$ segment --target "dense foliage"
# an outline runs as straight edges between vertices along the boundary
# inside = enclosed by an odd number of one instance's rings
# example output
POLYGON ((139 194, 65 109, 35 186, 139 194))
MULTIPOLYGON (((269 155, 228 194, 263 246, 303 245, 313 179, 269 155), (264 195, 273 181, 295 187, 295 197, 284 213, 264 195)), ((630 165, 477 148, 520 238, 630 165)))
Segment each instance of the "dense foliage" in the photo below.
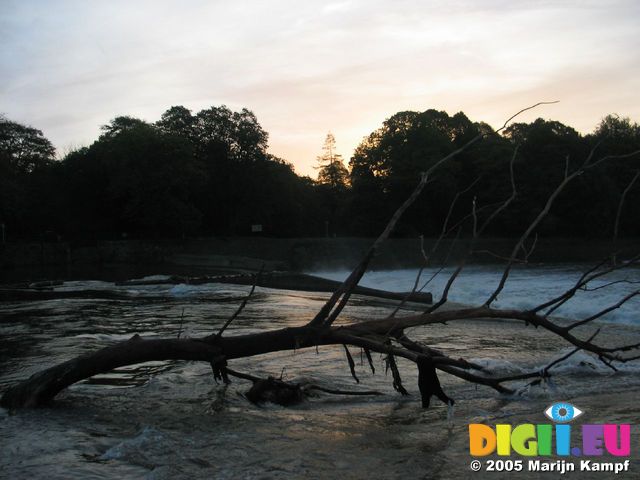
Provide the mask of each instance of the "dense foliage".
MULTIPOLYGON (((79 148, 56 162, 54 148, 40 131, 0 117, 0 223, 4 224, 9 238, 63 238, 73 240, 132 237, 171 237, 201 235, 249 235, 252 225, 262 225, 262 234, 275 236, 376 235, 415 184, 424 168, 483 131, 485 138, 438 170, 423 194, 399 224, 397 235, 437 235, 455 194, 474 184, 474 188, 461 195, 453 213, 452 224, 468 214, 474 197, 481 217, 491 205, 510 196, 509 162, 517 144, 519 149, 514 166, 519 195, 513 205, 493 225, 490 235, 513 236, 541 209, 545 198, 563 176, 567 159, 570 169, 575 167, 599 141, 598 154, 624 153, 640 149, 640 125, 608 115, 593 134, 585 136, 558 122, 539 119, 529 124, 515 123, 499 136, 487 124, 471 122, 462 112, 451 116, 438 110, 396 113, 358 146, 346 169, 335 149, 335 139, 330 134, 319 158, 319 181, 296 175, 291 165, 267 152, 268 136, 250 110, 234 112, 222 105, 193 113, 185 107, 173 106, 154 124, 130 117, 117 117, 103 127, 101 136, 89 147, 79 148)), ((547 235, 591 237, 610 236, 620 196, 640 164, 640 157, 607 163, 582 176, 560 197, 540 233, 547 235)), ((639 214, 636 207, 640 202, 640 184, 628 193, 620 230, 622 236, 640 236, 639 214)))
MULTIPOLYGON (((351 160, 351 189, 347 209, 353 221, 352 233, 374 234, 380 231, 394 210, 407 197, 422 170, 483 132, 484 139, 454 158, 438 170, 420 198, 402 219, 397 233, 407 235, 437 235, 456 194, 474 186, 459 198, 450 221, 451 226, 468 215, 475 197, 479 217, 491 213, 491 205, 504 201, 511 193, 509 162, 517 145, 519 149, 513 165, 518 192, 515 202, 493 222, 489 234, 497 236, 512 236, 522 231, 544 206, 546 199, 563 178, 567 160, 570 172, 584 161, 593 147, 597 144, 596 157, 640 150, 640 125, 608 115, 592 135, 583 136, 570 127, 555 121, 536 120, 530 124, 516 123, 507 128, 503 135, 497 135, 487 124, 471 122, 462 112, 450 117, 446 112, 428 110, 424 112, 400 112, 385 121, 382 127, 367 137, 356 150, 351 160)), ((557 200, 548 218, 540 228, 540 233, 552 236, 606 237, 611 235, 620 197, 640 164, 640 154, 630 159, 607 162, 578 178, 557 200)), ((636 207, 640 202, 640 185, 636 185, 627 196, 622 218, 624 236, 640 236, 640 216, 636 207)))

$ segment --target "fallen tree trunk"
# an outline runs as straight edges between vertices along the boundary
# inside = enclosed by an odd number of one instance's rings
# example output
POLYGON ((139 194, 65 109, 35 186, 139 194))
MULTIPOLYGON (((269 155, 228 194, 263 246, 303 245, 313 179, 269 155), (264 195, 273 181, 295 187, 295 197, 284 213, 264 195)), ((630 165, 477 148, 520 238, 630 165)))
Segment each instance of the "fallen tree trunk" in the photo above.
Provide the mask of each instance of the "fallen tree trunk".
MULTIPOLYGON (((124 300, 143 299, 148 302, 162 302, 167 301, 167 297, 159 295, 145 295, 141 297, 135 292, 129 292, 121 291, 92 289, 76 290, 44 290, 22 289, 10 289, 0 288, 0 302, 33 301, 58 300, 61 299, 114 300, 124 300)), ((235 297, 211 298, 202 299, 203 301, 221 303, 236 302, 245 297, 233 296, 235 297)))
POLYGON ((198 340, 190 339, 182 339, 144 340, 136 335, 129 340, 78 357, 37 373, 21 383, 5 391, 0 401, 0 405, 6 408, 29 407, 42 406, 51 401, 60 391, 77 382, 95 375, 108 372, 116 368, 149 361, 168 360, 213 360, 220 351, 214 346, 198 340))
MULTIPOLYGON (((286 272, 270 272, 260 275, 256 283, 254 275, 241 274, 236 275, 189 277, 173 276, 167 279, 147 280, 136 280, 120 282, 116 285, 129 286, 135 286, 169 284, 183 284, 197 285, 215 283, 242 285, 251 285, 255 284, 260 287, 298 291, 319 292, 334 292, 343 283, 311 275, 286 272)), ((394 292, 359 286, 355 286, 353 293, 378 298, 393 300, 405 300, 417 303, 431 304, 433 300, 432 294, 427 292, 394 292)))
MULTIPOLYGON (((435 349, 415 343, 403 336, 404 329, 424 325, 441 324, 455 320, 502 319, 517 320, 546 330, 563 338, 580 349, 592 352, 605 362, 624 362, 634 358, 622 358, 618 353, 639 348, 637 344, 605 349, 592 343, 592 337, 585 340, 573 335, 566 326, 559 326, 542 316, 530 311, 506 310, 478 307, 458 310, 442 311, 398 318, 388 318, 339 326, 317 327, 310 324, 252 334, 225 336, 215 334, 197 339, 144 339, 136 334, 130 339, 81 356, 45 370, 6 390, 0 400, 0 405, 6 408, 32 407, 46 405, 62 390, 77 382, 119 367, 150 361, 171 360, 203 361, 211 364, 215 374, 226 369, 227 361, 279 351, 294 350, 325 345, 352 345, 363 349, 371 363, 369 351, 402 357, 416 363, 419 368, 418 384, 424 407, 428 406, 432 394, 448 404, 452 402, 441 389, 436 369, 472 382, 485 385, 504 393, 514 392, 501 384, 507 381, 541 377, 541 370, 513 378, 493 376, 482 367, 461 359, 451 358, 435 349), (390 338, 398 338, 398 344, 391 342, 390 338)), ((394 372, 394 388, 399 380, 399 373, 394 361, 391 367, 394 372)))
MULTIPOLYGON (((223 337, 213 335, 198 339, 145 339, 137 335, 130 339, 78 357, 35 374, 23 382, 5 391, 0 400, 0 405, 6 408, 33 407, 47 404, 62 390, 75 383, 99 374, 108 372, 116 368, 150 361, 173 360, 203 361, 211 364, 214 369, 224 368, 227 360, 258 355, 278 351, 292 350, 315 346, 342 343, 340 335, 335 334, 339 332, 350 331, 337 326, 324 332, 312 327, 304 326, 274 330, 262 333, 223 337)), ((381 351, 394 351, 391 347, 381 351)), ((417 355, 407 355, 413 360, 417 355)))
MULTIPOLYGON (((60 299, 95 299, 118 300, 131 300, 135 296, 129 292, 103 289, 71 290, 62 290, 34 288, 0 288, 0 302, 23 301, 34 301, 60 299)), ((312 292, 333 292, 340 286, 341 282, 304 274, 272 272, 260 275, 256 286, 268 288, 312 292)), ((253 275, 232 275, 225 276, 187 277, 173 276, 167 279, 141 280, 134 280, 115 283, 119 286, 132 286, 173 285, 180 284, 199 285, 217 283, 241 285, 251 285, 255 283, 253 275)), ((371 297, 391 300, 406 301, 425 304, 433 304, 432 294, 427 292, 393 292, 365 287, 357 286, 353 293, 371 297)), ((155 300, 162 301, 167 297, 157 296, 144 296, 147 301, 155 300)), ((237 297, 217 300, 221 302, 238 301, 237 297)))
MULTIPOLYGON (((18 289, 14 289, 0 288, 0 302, 29 301, 37 301, 63 299, 93 299, 116 300, 129 300, 134 298, 132 294, 110 290, 87 289, 85 290, 64 290, 18 289)), ((157 296, 155 297, 144 297, 149 300, 163 300, 166 298, 157 296)))

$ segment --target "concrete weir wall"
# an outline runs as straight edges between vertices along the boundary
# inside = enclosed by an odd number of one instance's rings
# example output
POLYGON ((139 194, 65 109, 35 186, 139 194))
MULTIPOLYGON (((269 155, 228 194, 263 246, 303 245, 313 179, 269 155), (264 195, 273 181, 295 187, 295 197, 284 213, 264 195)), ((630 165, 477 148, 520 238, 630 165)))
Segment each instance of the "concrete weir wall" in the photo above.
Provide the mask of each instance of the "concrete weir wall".
POLYGON ((128 241, 104 241, 88 246, 74 246, 66 242, 43 242, 9 243, 0 246, 0 268, 5 268, 75 264, 94 264, 145 263, 162 262, 165 254, 165 249, 159 244, 141 241, 128 241))
MULTIPOLYGON (((220 269, 234 271, 256 271, 264 264, 266 270, 307 270, 349 268, 354 266, 367 250, 374 240, 366 238, 298 238, 284 239, 257 237, 217 238, 160 241, 140 240, 101 241, 89 246, 75 246, 65 242, 45 243, 21 243, 0 245, 0 268, 7 269, 26 267, 84 265, 164 265, 185 268, 220 269)), ((602 259, 614 248, 609 240, 552 239, 540 239, 530 262, 582 262, 602 259)), ((372 269, 414 267, 420 265, 422 260, 420 239, 389 239, 372 263, 372 269)), ((499 261, 496 256, 508 256, 514 241, 509 239, 485 239, 477 245, 476 250, 485 252, 474 255, 473 262, 489 263, 499 261)), ((450 263, 462 257, 468 249, 467 241, 460 240, 453 244, 449 241, 443 242, 434 258, 435 263, 442 261, 448 254, 450 263)), ((617 245, 617 250, 630 253, 640 244, 637 239, 626 239, 617 245)), ((428 252, 434 241, 425 238, 424 247, 428 252)))
MULTIPOLYGON (((187 264, 193 264, 198 257, 202 259, 226 258, 230 267, 247 257, 254 260, 247 260, 250 269, 260 269, 260 260, 277 263, 271 268, 304 271, 324 269, 353 268, 364 255, 375 239, 368 238, 306 238, 300 239, 244 238, 214 239, 191 240, 183 245, 184 250, 190 252, 187 264)), ((539 239, 530 258, 530 262, 584 262, 602 260, 614 250, 611 240, 556 239, 539 239)), ((422 245, 419 238, 394 238, 386 241, 370 265, 375 269, 410 268, 420 266, 423 262, 422 248, 429 253, 436 239, 425 239, 422 245)), ((501 262, 500 257, 510 257, 515 239, 482 239, 476 246, 472 263, 492 263, 501 262)), ((442 242, 431 260, 437 264, 446 260, 451 264, 467 255, 470 241, 462 239, 455 242, 448 240, 442 242)), ((626 239, 617 243, 615 250, 622 252, 621 257, 637 254, 638 239, 626 239)), ((185 255, 175 254, 169 260, 179 264, 185 255)))

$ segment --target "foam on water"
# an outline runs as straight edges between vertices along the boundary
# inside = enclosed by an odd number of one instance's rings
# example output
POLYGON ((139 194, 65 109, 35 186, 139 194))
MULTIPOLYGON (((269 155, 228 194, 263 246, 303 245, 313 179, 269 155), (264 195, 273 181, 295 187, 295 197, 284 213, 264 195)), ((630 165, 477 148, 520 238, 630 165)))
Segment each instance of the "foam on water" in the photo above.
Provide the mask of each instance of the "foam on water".
POLYGON ((524 370, 521 366, 517 365, 512 362, 505 360, 501 359, 489 358, 470 358, 469 361, 482 367, 485 369, 498 374, 509 374, 520 373, 524 370))
POLYGON ((148 275, 150 276, 145 276, 140 279, 134 279, 132 280, 151 281, 163 281, 168 280, 173 277, 167 275, 148 275))
MULTIPOLYGON (((517 267, 513 269, 503 290, 494 305, 500 308, 531 308, 557 296, 575 284, 587 266, 568 265, 566 266, 535 266, 517 267)), ((638 284, 633 282, 640 282, 640 270, 636 268, 616 271, 590 283, 588 287, 593 289, 613 281, 626 281, 630 283, 619 283, 595 290, 577 292, 574 298, 556 311, 556 315, 574 319, 584 318, 618 302, 622 298, 638 289, 638 284)), ((456 280, 449 294, 449 301, 471 305, 476 305, 485 301, 497 287, 502 273, 500 266, 467 266, 456 280)), ((418 271, 411 269, 400 270, 372 271, 366 273, 359 285, 393 291, 410 291, 413 287, 418 271)), ((621 323, 636 324, 640 323, 640 296, 636 296, 622 306, 603 316, 602 320, 621 323)), ((435 299, 439 298, 453 269, 445 269, 424 289, 433 293, 435 299)), ((345 270, 338 271, 318 271, 309 273, 325 278, 342 281, 351 273, 345 270)), ((422 275, 420 286, 430 278, 434 270, 425 270, 422 275)))
POLYGON ((166 445, 167 441, 166 435, 159 431, 146 425, 135 437, 123 441, 108 449, 101 457, 102 460, 125 459, 134 456, 144 456, 145 451, 156 448, 159 446, 166 445))
POLYGON ((113 283, 109 282, 102 281, 96 280, 84 280, 80 281, 66 281, 61 285, 55 287, 55 290, 60 291, 66 291, 89 290, 112 290, 115 288, 113 283))
POLYGON ((177 284, 169 290, 169 293, 174 296, 183 296, 205 292, 208 290, 205 286, 192 285, 184 284, 177 284))

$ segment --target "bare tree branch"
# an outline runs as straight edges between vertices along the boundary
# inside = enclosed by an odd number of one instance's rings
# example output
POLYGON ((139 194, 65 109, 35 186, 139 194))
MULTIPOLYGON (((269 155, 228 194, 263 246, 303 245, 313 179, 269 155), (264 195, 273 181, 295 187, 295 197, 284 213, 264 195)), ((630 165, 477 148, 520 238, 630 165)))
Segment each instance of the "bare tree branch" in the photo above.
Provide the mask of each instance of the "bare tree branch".
POLYGON ((608 307, 600 311, 595 314, 584 319, 573 323, 567 327, 567 331, 580 326, 584 325, 593 321, 619 308, 633 298, 640 295, 640 290, 637 290, 627 295, 615 304, 608 307))
POLYGON ((613 265, 609 265, 606 269, 598 270, 604 265, 608 263, 608 258, 604 259, 589 269, 585 271, 574 285, 560 295, 535 307, 530 311, 537 313, 546 308, 550 307, 544 315, 549 316, 560 307, 575 296, 578 290, 583 289, 590 282, 596 279, 604 276, 614 271, 628 267, 637 263, 640 258, 640 253, 628 261, 621 264, 613 265))
POLYGON ((574 179, 588 170, 608 160, 629 158, 639 153, 640 150, 628 154, 620 155, 608 155, 594 162, 592 160, 596 150, 600 143, 598 143, 592 149, 581 167, 567 176, 568 170, 565 174, 565 177, 548 198, 544 208, 527 228, 514 247, 511 254, 510 259, 505 268, 502 276, 496 289, 489 297, 485 303, 488 306, 494 302, 503 289, 510 272, 518 251, 522 248, 526 240, 549 212, 555 200, 568 184, 574 179))
POLYGON ((248 301, 254 293, 256 286, 264 269, 264 263, 259 272, 255 275, 255 279, 251 289, 248 295, 244 299, 239 307, 229 319, 228 319, 215 336, 215 338, 219 339, 227 328, 240 314, 244 309, 248 301))
MULTIPOLYGON (((422 174, 419 182, 407 199, 396 211, 380 235, 371 247, 358 266, 353 270, 349 276, 330 298, 309 325, 320 325, 331 326, 346 304, 351 294, 364 274, 369 263, 381 245, 389 236, 403 214, 417 199, 429 179, 429 175, 443 164, 461 153, 486 136, 486 133, 480 133, 460 147, 437 161, 422 174)), ((515 118, 522 113, 543 104, 558 103, 554 102, 541 102, 521 110, 509 118, 495 133, 501 132, 515 118)))
MULTIPOLYGON (((618 204, 614 225, 613 238, 613 251, 615 252, 617 250, 617 244, 619 229, 620 220, 623 207, 625 202, 626 196, 640 176, 640 170, 637 170, 634 176, 623 191, 618 204)), ((616 254, 614 253, 611 261, 615 264, 617 261, 616 254)))

